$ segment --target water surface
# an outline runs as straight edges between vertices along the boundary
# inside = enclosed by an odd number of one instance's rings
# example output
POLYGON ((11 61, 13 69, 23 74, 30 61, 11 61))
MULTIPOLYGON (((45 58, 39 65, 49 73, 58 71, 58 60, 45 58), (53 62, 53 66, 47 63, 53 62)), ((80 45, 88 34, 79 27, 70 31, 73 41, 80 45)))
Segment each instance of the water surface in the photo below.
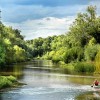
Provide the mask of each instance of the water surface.
MULTIPOLYGON (((90 85, 93 81, 96 78, 92 76, 73 75, 67 74, 62 73, 60 69, 57 68, 53 69, 52 66, 53 66, 52 62, 47 60, 48 61, 40 60, 34 60, 34 61, 17 64, 10 66, 12 70, 7 70, 9 71, 5 74, 11 74, 15 75, 18 79, 18 80, 27 84, 28 85, 24 85, 24 86, 12 89, 8 89, 7 91, 3 92, 0 93, 0 100, 95 100, 100 99, 99 90, 92 88, 90 85), (13 70, 12 68, 13 66, 13 70)), ((3 72, 2 74, 4 74, 3 72)))

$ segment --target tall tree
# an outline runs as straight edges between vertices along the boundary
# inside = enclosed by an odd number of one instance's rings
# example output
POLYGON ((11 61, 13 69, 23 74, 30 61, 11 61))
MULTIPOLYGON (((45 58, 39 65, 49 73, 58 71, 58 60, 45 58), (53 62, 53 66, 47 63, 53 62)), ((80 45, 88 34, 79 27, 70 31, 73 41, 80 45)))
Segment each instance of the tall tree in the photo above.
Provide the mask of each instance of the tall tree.
POLYGON ((72 26, 71 25, 69 33, 70 41, 72 41, 72 45, 76 45, 85 46, 93 36, 99 44, 100 42, 100 17, 97 17, 96 12, 96 7, 92 6, 90 6, 87 8, 87 12, 82 14, 83 13, 80 13, 78 14, 76 19, 72 26))

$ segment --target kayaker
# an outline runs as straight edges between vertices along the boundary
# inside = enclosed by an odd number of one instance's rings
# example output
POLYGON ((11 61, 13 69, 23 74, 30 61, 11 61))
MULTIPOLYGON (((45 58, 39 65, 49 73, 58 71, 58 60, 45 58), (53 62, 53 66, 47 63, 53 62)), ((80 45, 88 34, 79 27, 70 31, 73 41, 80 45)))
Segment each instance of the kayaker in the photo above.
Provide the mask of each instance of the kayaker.
POLYGON ((92 87, 93 86, 98 86, 99 85, 99 81, 96 79, 93 83, 92 87))

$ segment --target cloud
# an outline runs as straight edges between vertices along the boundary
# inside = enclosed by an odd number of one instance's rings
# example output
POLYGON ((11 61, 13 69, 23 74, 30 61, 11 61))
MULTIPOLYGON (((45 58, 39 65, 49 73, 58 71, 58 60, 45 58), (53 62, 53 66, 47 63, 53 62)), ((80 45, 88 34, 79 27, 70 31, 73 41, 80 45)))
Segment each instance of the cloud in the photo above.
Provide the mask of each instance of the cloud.
POLYGON ((63 6, 51 7, 47 7, 40 5, 28 5, 30 6, 23 5, 25 6, 21 5, 17 5, 19 6, 13 6, 6 8, 1 8, 2 10, 2 17, 3 21, 16 23, 20 22, 19 23, 27 20, 38 19, 46 17, 56 17, 61 18, 69 16, 75 15, 79 12, 84 11, 85 7, 86 8, 85 4, 84 6, 77 5, 73 6, 63 6))
POLYGON ((5 24, 9 26, 12 26, 13 28, 17 28, 23 32, 20 33, 26 36, 25 40, 26 39, 31 39, 39 37, 45 37, 53 35, 58 35, 67 32, 69 29, 70 24, 71 24, 78 12, 85 12, 86 9, 88 5, 96 5, 97 7, 97 14, 100 15, 100 8, 99 3, 100 5, 100 0, 83 0, 82 1, 78 3, 78 0, 70 1, 72 0, 0 0, 0 8, 2 11, 2 19, 5 24), (56 2, 55 3, 55 4, 52 3, 56 2), (84 1, 84 3, 82 2, 84 1))
POLYGON ((54 35, 58 35, 63 34, 68 31, 70 25, 73 21, 74 19, 73 17, 61 18, 50 17, 46 17, 46 18, 31 20, 28 20, 19 24, 20 23, 16 23, 12 24, 14 23, 9 23, 5 22, 5 24, 9 26, 10 25, 14 28, 16 28, 20 30, 21 30, 21 34, 23 34, 26 38, 24 39, 32 39, 40 37, 45 37, 54 35))
POLYGON ((84 12, 86 7, 89 5, 96 5, 97 7, 97 13, 99 13, 100 15, 100 8, 99 3, 100 5, 100 0, 81 0, 83 1, 77 0, 72 1, 70 0, 0 0, 0 8, 2 11, 2 19, 3 21, 16 23, 21 22, 28 20, 39 19, 39 18, 50 17, 56 17, 61 18, 69 16, 74 16, 79 12, 84 12))
MULTIPOLYGON (((47 0, 38 0, 38 3, 37 0, 20 0, 21 1, 15 0, 0 0, 0 7, 1 5, 0 9, 2 10, 2 20, 8 22, 18 23, 28 20, 38 19, 46 17, 54 17, 63 18, 69 16, 74 16, 79 12, 84 12, 87 6, 91 4, 92 5, 96 5, 98 9, 97 10, 100 15, 100 9, 99 11, 100 6, 99 5, 100 1, 98 0, 94 0, 96 1, 92 0, 88 1, 88 3, 86 4, 82 3, 84 4, 77 3, 76 5, 76 1, 78 2, 78 0, 76 0, 74 1, 74 5, 72 2, 68 2, 69 1, 71 0, 67 0, 67 1, 68 3, 67 5, 65 0, 61 2, 64 3, 65 1, 65 5, 57 5, 57 0, 50 1, 53 2, 51 3, 56 2, 56 5, 54 6, 44 5, 41 3, 46 3, 47 0), (27 4, 29 2, 30 3, 32 4, 28 4, 27 4), (26 4, 28 5, 24 5, 25 2, 26 4), (9 5, 5 6, 7 4, 9 5), (34 3, 32 2, 34 1, 34 3), (4 5, 2 4, 6 4, 4 5)), ((58 0, 58 3, 62 1, 60 0, 58 0)), ((48 3, 50 3, 49 0, 48 3)), ((86 1, 88 0, 84 0, 86 1)))

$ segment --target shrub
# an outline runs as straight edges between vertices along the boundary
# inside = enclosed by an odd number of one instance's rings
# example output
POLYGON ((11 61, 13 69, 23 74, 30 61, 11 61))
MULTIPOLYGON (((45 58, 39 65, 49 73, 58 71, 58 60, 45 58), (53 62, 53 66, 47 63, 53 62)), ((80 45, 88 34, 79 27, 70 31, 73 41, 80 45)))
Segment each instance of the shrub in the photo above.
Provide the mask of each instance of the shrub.
POLYGON ((0 76, 0 88, 2 88, 7 87, 12 85, 12 82, 11 81, 7 79, 8 78, 4 76, 0 76))
POLYGON ((73 64, 69 63, 71 64, 67 64, 63 65, 64 72, 68 74, 74 73, 74 68, 73 64))
POLYGON ((85 62, 79 62, 75 64, 75 71, 78 72, 89 72, 90 73, 95 71, 95 67, 94 64, 85 62))
POLYGON ((52 58, 52 61, 55 63, 57 63, 61 60, 59 58, 55 56, 55 57, 52 58))
POLYGON ((6 78, 12 82, 16 82, 17 79, 13 76, 11 75, 6 78))
POLYGON ((52 51, 47 54, 47 59, 50 60, 51 60, 54 55, 55 55, 55 51, 52 51))
POLYGON ((17 81, 16 80, 16 78, 12 76, 0 76, 0 89, 3 88, 7 87, 12 86, 13 82, 17 81))
POLYGON ((100 51, 99 51, 96 56, 95 59, 95 63, 96 71, 94 72, 99 73, 100 73, 100 51))
POLYGON ((64 61, 65 63, 69 63, 73 61, 81 61, 82 60, 84 56, 83 49, 80 47, 74 47, 66 51, 66 52, 64 56, 64 61))
POLYGON ((95 57, 97 53, 100 48, 100 45, 94 45, 92 46, 87 46, 85 49, 84 56, 85 54, 85 60, 90 61, 94 61, 95 59, 95 57))

